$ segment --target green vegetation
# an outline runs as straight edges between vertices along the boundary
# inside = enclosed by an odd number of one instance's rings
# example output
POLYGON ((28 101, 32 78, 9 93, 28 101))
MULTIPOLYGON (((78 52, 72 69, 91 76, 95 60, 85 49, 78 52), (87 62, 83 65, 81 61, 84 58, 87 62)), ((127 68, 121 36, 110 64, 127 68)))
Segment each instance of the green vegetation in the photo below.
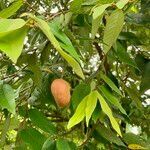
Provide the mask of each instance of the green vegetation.
POLYGON ((150 0, 40 0, 1 0, 0 3, 0 149, 9 150, 13 149, 18 150, 105 150, 150 149, 150 70, 150 0), (61 83, 57 83, 52 89, 51 85, 54 80, 62 78, 61 83))

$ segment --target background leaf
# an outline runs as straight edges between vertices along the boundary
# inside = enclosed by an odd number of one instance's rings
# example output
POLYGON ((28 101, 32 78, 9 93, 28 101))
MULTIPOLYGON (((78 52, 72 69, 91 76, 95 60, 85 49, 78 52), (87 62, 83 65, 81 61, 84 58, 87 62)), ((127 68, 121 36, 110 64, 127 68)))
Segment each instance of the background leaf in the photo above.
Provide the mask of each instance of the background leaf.
POLYGON ((55 150, 56 148, 56 142, 52 140, 51 140, 48 138, 44 143, 42 147, 42 150, 50 150, 48 149, 55 150))
POLYGON ((93 134, 96 136, 101 136, 107 140, 116 144, 120 146, 125 146, 125 145, 117 135, 109 129, 102 125, 96 129, 93 134))
POLYGON ((51 28, 52 33, 60 40, 59 42, 61 47, 73 57, 79 62, 80 62, 80 59, 78 54, 77 53, 70 40, 62 30, 60 27, 61 27, 60 23, 55 21, 56 22, 53 22, 49 24, 51 28))
POLYGON ((138 69, 138 68, 134 60, 130 58, 129 54, 127 53, 125 49, 121 43, 117 42, 117 44, 116 53, 119 59, 123 62, 137 69, 138 69))
POLYGON ((43 145, 46 139, 44 135, 43 135, 35 129, 33 128, 27 128, 29 129, 25 129, 21 131, 20 130, 20 134, 19 132, 21 138, 22 138, 24 142, 28 144, 32 150, 40 150, 42 149, 42 145, 43 145))
POLYGON ((61 150, 65 149, 66 150, 71 150, 71 149, 69 145, 67 140, 63 139, 58 139, 56 142, 56 144, 57 150, 61 150))
POLYGON ((45 117, 43 113, 42 113, 36 109, 30 109, 29 112, 29 116, 32 122, 33 123, 38 127, 44 131, 50 134, 52 134, 56 133, 56 129, 54 125, 49 121, 51 120, 49 120, 45 117))
POLYGON ((117 93, 122 96, 121 92, 120 91, 116 85, 112 82, 110 78, 109 78, 104 74, 101 72, 100 71, 100 76, 110 87, 111 89, 112 87, 112 91, 113 90, 117 93))
POLYGON ((121 9, 130 1, 128 0, 119 0, 116 4, 116 6, 120 9, 121 9))
POLYGON ((62 56, 72 67, 77 75, 81 77, 82 79, 86 78, 84 76, 81 68, 77 61, 76 61, 69 55, 62 50, 60 46, 58 41, 56 39, 52 33, 50 28, 48 24, 43 20, 33 16, 30 14, 28 14, 30 17, 36 21, 39 27, 48 38, 56 49, 62 56))
POLYGON ((92 38, 94 38, 95 34, 96 34, 98 29, 100 25, 100 22, 102 18, 104 12, 106 8, 110 6, 112 4, 106 4, 102 5, 95 7, 92 9, 93 13, 92 28, 91 35, 92 33, 92 38))
POLYGON ((8 18, 12 16, 23 4, 23 0, 18 0, 14 2, 13 1, 13 5, 12 3, 8 8, 6 8, 1 11, 0 12, 0 17, 3 18, 8 18))
POLYGON ((79 11, 84 0, 73 0, 71 4, 70 9, 72 12, 78 12, 79 11))
POLYGON ((83 98, 89 94, 91 90, 90 85, 83 83, 80 84, 75 87, 75 88, 71 97, 71 104, 74 110, 76 109, 76 108, 83 98))
POLYGON ((6 84, 2 85, 4 84, 0 84, 0 106, 4 109, 5 108, 12 113, 15 114, 15 106, 16 108, 15 99, 15 95, 14 90, 10 85, 6 84))

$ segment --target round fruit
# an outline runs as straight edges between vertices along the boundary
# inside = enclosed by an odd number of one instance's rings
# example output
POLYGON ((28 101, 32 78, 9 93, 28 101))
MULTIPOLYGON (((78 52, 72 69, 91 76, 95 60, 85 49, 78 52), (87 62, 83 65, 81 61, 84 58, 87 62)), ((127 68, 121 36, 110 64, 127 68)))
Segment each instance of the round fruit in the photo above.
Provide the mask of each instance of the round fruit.
POLYGON ((52 82, 51 86, 51 90, 52 94, 53 95, 56 102, 59 107, 64 107, 68 105, 70 101, 71 96, 70 93, 70 86, 68 82, 62 79, 56 79, 52 82))

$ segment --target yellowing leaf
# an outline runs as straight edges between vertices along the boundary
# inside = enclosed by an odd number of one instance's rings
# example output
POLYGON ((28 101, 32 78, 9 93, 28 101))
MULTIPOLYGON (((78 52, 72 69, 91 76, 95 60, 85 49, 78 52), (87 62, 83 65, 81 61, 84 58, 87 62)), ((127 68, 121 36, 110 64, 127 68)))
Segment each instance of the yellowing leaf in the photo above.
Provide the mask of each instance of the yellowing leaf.
POLYGON ((128 148, 132 150, 136 150, 147 149, 141 146, 142 145, 134 144, 130 144, 129 143, 128 148))
POLYGON ((63 51, 59 43, 56 39, 51 31, 50 26, 43 20, 36 17, 31 14, 24 14, 27 15, 33 19, 34 20, 35 20, 38 26, 43 32, 51 42, 55 48, 60 54, 71 66, 74 70, 77 75, 79 76, 83 79, 85 78, 83 74, 82 70, 79 64, 75 59, 65 52, 63 51))
POLYGON ((113 44, 114 44, 122 29, 124 21, 124 15, 122 11, 121 10, 117 10, 113 12, 112 13, 107 20, 107 22, 104 32, 103 42, 104 46, 103 45, 105 55, 110 49, 113 44))
POLYGON ((96 91, 98 99, 99 99, 100 104, 103 111, 109 118, 112 126, 120 136, 122 136, 119 125, 116 120, 113 116, 112 112, 110 108, 107 103, 106 103, 104 99, 101 95, 102 94, 98 93, 98 91, 96 91))

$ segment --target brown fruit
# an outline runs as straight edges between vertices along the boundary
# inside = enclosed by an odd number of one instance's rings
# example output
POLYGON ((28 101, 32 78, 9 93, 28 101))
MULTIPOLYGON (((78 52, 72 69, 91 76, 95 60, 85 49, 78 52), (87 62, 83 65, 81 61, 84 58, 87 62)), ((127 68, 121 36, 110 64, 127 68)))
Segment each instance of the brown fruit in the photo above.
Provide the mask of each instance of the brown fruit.
POLYGON ((62 79, 56 79, 52 82, 51 86, 51 90, 52 94, 53 95, 56 102, 59 107, 64 107, 68 105, 70 101, 71 96, 70 93, 70 86, 68 82, 62 79))

